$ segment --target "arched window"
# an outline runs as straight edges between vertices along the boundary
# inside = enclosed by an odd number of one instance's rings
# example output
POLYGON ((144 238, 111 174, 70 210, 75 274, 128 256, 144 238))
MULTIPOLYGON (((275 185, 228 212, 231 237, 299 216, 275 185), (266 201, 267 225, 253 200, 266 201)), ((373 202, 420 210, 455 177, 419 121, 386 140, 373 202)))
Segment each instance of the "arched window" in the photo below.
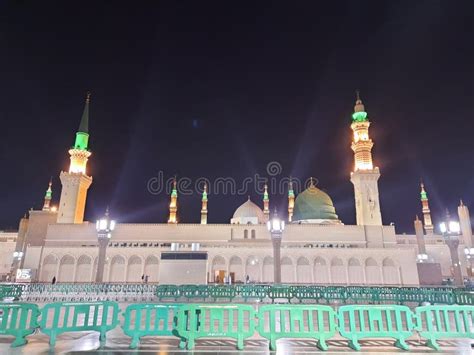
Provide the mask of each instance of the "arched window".
POLYGON ((244 231, 244 239, 248 239, 248 231, 246 228, 244 231))
POLYGON ((256 231, 255 230, 251 230, 251 239, 256 239, 256 231))

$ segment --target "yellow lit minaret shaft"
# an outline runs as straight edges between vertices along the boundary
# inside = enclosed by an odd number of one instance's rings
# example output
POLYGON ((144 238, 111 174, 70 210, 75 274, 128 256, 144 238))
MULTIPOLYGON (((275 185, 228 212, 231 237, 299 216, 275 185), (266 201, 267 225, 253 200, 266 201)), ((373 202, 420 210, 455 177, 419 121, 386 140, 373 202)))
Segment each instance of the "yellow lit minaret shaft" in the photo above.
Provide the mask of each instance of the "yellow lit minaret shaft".
POLYGON ((169 208, 169 216, 168 223, 172 224, 176 224, 177 222, 177 200, 178 196, 177 191, 177 184, 176 177, 173 182, 173 188, 171 194, 171 198, 169 208))
POLYGON ((424 222, 424 227, 426 234, 433 234, 434 226, 433 226, 430 212, 428 196, 426 191, 424 187, 424 183, 422 181, 421 184, 421 190, 420 197, 422 204, 422 210, 424 222))
POLYGON ((295 194, 294 196, 293 185, 291 178, 292 177, 290 177, 288 193, 288 221, 291 222, 292 220, 294 208, 295 194))
POLYGON ((204 188, 202 195, 202 199, 201 218, 201 224, 207 224, 207 213, 208 215, 207 205, 208 200, 207 193, 207 183, 206 185, 205 183, 204 188))
POLYGON ((76 134, 76 138, 74 146, 69 150, 70 158, 70 164, 69 173, 78 173, 86 175, 86 168, 88 160, 92 153, 88 149, 88 142, 89 138, 88 127, 89 107, 90 101, 90 93, 87 93, 85 105, 83 114, 78 132, 76 134))
POLYGON ((52 177, 49 182, 48 188, 45 195, 44 200, 44 204, 42 210, 45 211, 50 211, 51 207, 50 205, 52 197, 52 177))
POLYGON ((92 177, 87 175, 86 169, 88 160, 92 153, 88 150, 89 132, 89 114, 90 94, 88 92, 79 128, 76 133, 75 141, 73 147, 69 149, 70 159, 70 163, 69 170, 60 172, 60 178, 62 186, 57 223, 81 223, 83 222, 88 189, 92 182, 92 177))
POLYGON ((263 212, 267 222, 269 219, 270 214, 269 207, 269 202, 268 187, 266 183, 264 186, 264 195, 263 199, 264 207, 263 212))
POLYGON ((354 170, 351 174, 351 181, 354 186, 354 191, 357 225, 373 225, 382 226, 382 221, 380 207, 378 185, 378 180, 380 176, 380 172, 378 168, 373 166, 372 155, 371 151, 374 144, 370 138, 369 133, 370 122, 367 117, 367 113, 357 91, 357 97, 352 116, 352 121, 351 128, 353 132, 353 140, 351 146, 354 153, 354 170))
POLYGON ((373 143, 369 136, 369 130, 370 122, 367 118, 367 113, 357 91, 357 99, 354 107, 353 120, 351 127, 353 131, 353 141, 351 147, 354 152, 355 164, 354 171, 361 170, 373 170, 372 154, 371 152, 373 145, 373 143))

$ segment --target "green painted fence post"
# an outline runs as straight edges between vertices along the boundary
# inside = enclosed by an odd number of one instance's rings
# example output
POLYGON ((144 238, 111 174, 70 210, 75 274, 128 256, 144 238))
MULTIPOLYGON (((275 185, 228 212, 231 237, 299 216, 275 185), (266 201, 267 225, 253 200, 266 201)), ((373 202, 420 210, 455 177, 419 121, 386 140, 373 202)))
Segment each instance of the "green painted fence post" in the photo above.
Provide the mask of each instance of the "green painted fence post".
POLYGON ((37 305, 28 303, 8 303, 4 304, 0 304, 0 334, 13 336, 16 338, 11 345, 11 347, 17 347, 27 343, 26 336, 34 333, 38 326, 38 319, 40 312, 37 305))

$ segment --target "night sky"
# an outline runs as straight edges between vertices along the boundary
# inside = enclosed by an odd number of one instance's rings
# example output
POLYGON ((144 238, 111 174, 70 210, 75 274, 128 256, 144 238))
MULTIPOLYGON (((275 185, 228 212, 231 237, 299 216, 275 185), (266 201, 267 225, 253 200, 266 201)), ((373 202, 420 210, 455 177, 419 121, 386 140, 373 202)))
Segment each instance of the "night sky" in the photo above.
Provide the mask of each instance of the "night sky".
MULTIPOLYGON (((169 196, 165 194, 149 194, 146 183, 162 170, 165 177, 209 178, 232 177, 238 182, 257 173, 265 177, 267 163, 277 160, 284 169, 279 177, 318 178, 318 187, 331 195, 340 219, 347 224, 355 224, 355 208, 349 174, 353 165, 350 119, 355 99, 355 89, 359 89, 371 122, 374 161, 381 171, 379 186, 384 224, 395 223, 398 232, 412 233, 415 214, 420 214, 419 181, 424 178, 435 223, 448 207, 454 215, 460 198, 474 211, 474 145, 473 140, 474 98, 474 7, 472 1, 262 1, 242 2, 168 1, 150 7, 133 2, 122 7, 113 2, 76 2, 76 6, 44 2, 13 1, 0 4, 0 121, 3 127, 0 142, 1 175, 0 229, 17 228, 19 218, 30 208, 40 209, 49 178, 53 176, 53 200, 56 205, 60 194, 59 171, 68 169, 70 148, 81 117, 86 91, 92 91, 90 114, 90 148, 93 154, 87 167, 94 180, 88 194, 86 219, 94 221, 108 205, 118 222, 166 222, 169 196)), ((209 198, 209 223, 228 223, 235 209, 247 199, 247 193, 236 196, 211 194, 209 198)), ((179 195, 179 221, 186 223, 200 222, 200 194, 189 196, 179 195)), ((271 205, 286 213, 286 195, 270 194, 271 205)), ((261 196, 251 190, 252 199, 262 206, 261 196)))

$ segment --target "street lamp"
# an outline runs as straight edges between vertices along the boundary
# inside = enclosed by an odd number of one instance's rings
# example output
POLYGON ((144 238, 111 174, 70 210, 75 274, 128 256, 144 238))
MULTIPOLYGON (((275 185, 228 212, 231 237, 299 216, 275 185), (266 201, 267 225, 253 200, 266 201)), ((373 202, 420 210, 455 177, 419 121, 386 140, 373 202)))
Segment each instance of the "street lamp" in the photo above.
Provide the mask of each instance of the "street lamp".
POLYGON ((274 283, 281 283, 281 259, 280 255, 282 234, 285 227, 285 222, 278 217, 276 210, 272 218, 272 219, 267 222, 267 228, 271 235, 272 242, 273 248, 274 270, 274 283))
POLYGON ((454 284, 457 286, 463 286, 463 281, 458 252, 459 241, 460 231, 460 226, 459 222, 450 219, 449 211, 446 211, 446 220, 439 224, 440 230, 449 249, 451 258, 454 276, 454 284))
POLYGON ((99 283, 103 282, 103 278, 105 263, 106 253, 106 249, 110 240, 112 232, 115 228, 116 221, 109 218, 109 210, 107 206, 107 208, 104 217, 96 221, 96 228, 99 246, 99 253, 97 271, 96 278, 96 282, 99 283))

